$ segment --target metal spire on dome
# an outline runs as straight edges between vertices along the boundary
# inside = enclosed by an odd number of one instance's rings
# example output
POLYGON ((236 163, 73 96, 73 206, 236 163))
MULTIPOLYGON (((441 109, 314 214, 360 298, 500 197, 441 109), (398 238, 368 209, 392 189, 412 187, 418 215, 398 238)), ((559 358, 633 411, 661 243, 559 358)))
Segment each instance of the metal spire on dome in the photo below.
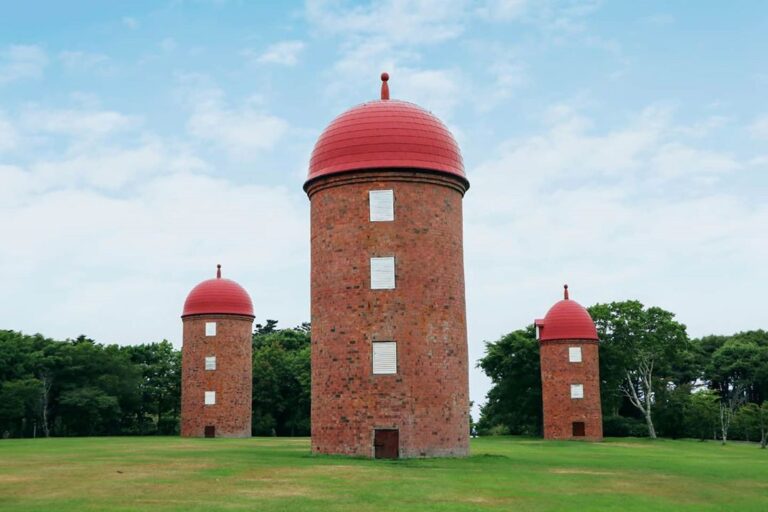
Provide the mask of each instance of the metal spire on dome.
POLYGON ((568 284, 564 284, 564 300, 569 300, 568 284))
POLYGON ((221 264, 217 264, 217 276, 216 274, 217 279, 221 279, 221 264))
POLYGON ((382 85, 381 88, 381 100, 389 100, 390 98, 389 88, 388 85, 389 75, 386 71, 381 74, 382 85))

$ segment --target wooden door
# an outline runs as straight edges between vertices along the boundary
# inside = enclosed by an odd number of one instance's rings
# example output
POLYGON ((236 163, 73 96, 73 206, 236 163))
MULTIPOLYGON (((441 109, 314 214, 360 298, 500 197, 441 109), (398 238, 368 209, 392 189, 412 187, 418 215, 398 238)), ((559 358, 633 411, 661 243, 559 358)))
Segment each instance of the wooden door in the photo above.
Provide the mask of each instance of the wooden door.
POLYGON ((375 458, 397 459, 399 456, 399 431, 396 429, 376 429, 374 433, 374 444, 375 458))
POLYGON ((214 438, 215 436, 215 426, 205 426, 204 429, 204 437, 209 438, 214 438))
POLYGON ((573 437, 584 437, 585 435, 585 423, 583 422, 573 422, 572 425, 572 433, 573 437))

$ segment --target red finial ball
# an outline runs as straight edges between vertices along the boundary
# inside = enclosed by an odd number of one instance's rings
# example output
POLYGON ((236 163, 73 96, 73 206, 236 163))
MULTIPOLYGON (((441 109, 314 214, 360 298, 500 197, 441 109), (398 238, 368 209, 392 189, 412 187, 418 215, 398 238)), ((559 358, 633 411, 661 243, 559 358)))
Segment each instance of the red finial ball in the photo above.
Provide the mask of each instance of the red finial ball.
POLYGON ((389 75, 386 71, 381 74, 382 85, 381 86, 381 100, 389 100, 390 98, 389 88, 387 82, 389 78, 389 75))

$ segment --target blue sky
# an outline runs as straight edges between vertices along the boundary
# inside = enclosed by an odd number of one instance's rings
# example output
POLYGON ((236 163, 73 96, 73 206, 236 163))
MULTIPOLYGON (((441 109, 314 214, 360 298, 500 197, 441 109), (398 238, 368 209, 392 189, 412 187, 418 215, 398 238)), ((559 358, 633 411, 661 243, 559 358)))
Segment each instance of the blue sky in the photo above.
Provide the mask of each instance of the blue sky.
MULTIPOLYGON (((287 326, 308 320, 308 202, 301 189, 311 148, 325 125, 347 107, 377 97, 380 71, 390 71, 392 97, 417 102, 442 118, 458 138, 472 186, 465 199, 465 250, 471 359, 482 357, 483 344, 544 314, 569 281, 573 298, 585 304, 633 298, 674 311, 694 336, 765 327, 768 248, 768 7, 762 2, 573 2, 512 0, 265 3, 222 0, 153 2, 1 2, 0 35, 0 326, 64 338, 84 333, 103 342, 136 343, 167 338, 180 345, 180 309, 187 291, 200 280, 213 276, 216 262, 252 293, 259 322, 272 317, 287 326)), ((489 383, 473 369, 471 397, 481 403, 489 383)))

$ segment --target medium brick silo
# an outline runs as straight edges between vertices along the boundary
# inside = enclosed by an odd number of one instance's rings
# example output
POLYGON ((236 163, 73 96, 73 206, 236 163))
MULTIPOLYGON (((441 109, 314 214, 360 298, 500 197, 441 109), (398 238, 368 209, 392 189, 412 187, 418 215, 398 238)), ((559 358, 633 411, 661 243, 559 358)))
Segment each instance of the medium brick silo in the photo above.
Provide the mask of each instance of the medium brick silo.
POLYGON ((569 299, 568 286, 564 285, 564 299, 558 302, 549 310, 544 319, 536 320, 537 336, 540 342, 540 356, 542 387, 544 439, 574 439, 599 441, 603 438, 600 390, 598 338, 594 322, 586 309, 576 302, 569 299))
POLYGON ((254 318, 252 302, 247 292, 234 281, 221 278, 221 265, 218 265, 216 278, 200 282, 189 294, 185 302, 182 317, 183 325, 181 435, 187 437, 250 437, 252 416, 252 326, 254 318))
POLYGON ((468 454, 468 362, 463 254, 462 198, 468 187, 458 146, 449 131, 433 114, 413 104, 389 99, 388 74, 382 74, 382 99, 355 106, 332 121, 319 138, 312 153, 308 178, 304 186, 311 203, 312 427, 312 452, 380 457, 459 456, 468 454))

